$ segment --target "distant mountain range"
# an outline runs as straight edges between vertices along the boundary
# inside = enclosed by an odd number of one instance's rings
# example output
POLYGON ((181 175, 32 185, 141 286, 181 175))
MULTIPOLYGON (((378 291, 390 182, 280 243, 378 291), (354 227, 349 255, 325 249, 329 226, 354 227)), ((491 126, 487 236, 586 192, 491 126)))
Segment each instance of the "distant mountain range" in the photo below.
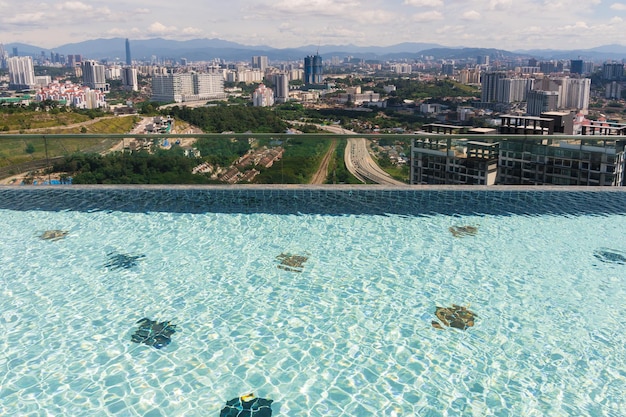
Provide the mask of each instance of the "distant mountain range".
MULTIPOLYGON (((479 55, 490 56, 492 60, 500 58, 534 58, 542 60, 559 59, 578 59, 598 61, 607 60, 621 60, 626 58, 626 45, 608 45, 582 50, 558 50, 546 49, 509 51, 497 49, 457 47, 453 48, 431 43, 404 43, 383 47, 376 46, 362 47, 351 45, 309 45, 296 48, 280 49, 262 45, 253 46, 217 39, 197 39, 185 41, 179 41, 156 38, 145 40, 130 40, 131 54, 134 60, 148 61, 153 57, 175 59, 186 58, 190 61, 204 61, 219 58, 230 61, 249 61, 252 56, 263 55, 274 61, 302 60, 304 56, 320 53, 326 60, 335 55, 341 58, 348 56, 356 58, 370 60, 414 59, 424 56, 431 56, 436 59, 457 59, 474 58, 479 55)), ((53 49, 48 49, 26 44, 12 43, 4 46, 10 53, 14 47, 18 48, 19 55, 39 56, 43 52, 48 56, 53 52, 65 55, 79 54, 88 59, 104 59, 110 61, 125 61, 125 38, 112 38, 110 39, 98 39, 62 45, 53 49)))

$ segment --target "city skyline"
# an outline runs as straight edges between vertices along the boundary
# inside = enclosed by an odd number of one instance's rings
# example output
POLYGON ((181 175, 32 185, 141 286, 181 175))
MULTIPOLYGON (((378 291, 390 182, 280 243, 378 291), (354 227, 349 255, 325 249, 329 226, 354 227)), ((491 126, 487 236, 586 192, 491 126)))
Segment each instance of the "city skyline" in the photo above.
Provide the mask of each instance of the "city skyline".
POLYGON ((459 0, 300 0, 234 0, 225 5, 208 4, 193 0, 186 0, 184 6, 163 0, 125 2, 113 0, 99 6, 87 1, 67 1, 51 0, 46 3, 24 0, 17 5, 9 4, 8 0, 0 0, 0 43, 23 43, 49 48, 90 39, 119 37, 134 39, 164 38, 178 40, 216 38, 252 46, 265 45, 280 48, 290 48, 308 45, 328 45, 387 46, 404 42, 430 42, 452 47, 467 46, 513 50, 540 48, 579 49, 608 44, 623 44, 623 25, 626 18, 626 1, 591 0, 574 6, 566 2, 543 0, 477 0, 470 3, 459 0))

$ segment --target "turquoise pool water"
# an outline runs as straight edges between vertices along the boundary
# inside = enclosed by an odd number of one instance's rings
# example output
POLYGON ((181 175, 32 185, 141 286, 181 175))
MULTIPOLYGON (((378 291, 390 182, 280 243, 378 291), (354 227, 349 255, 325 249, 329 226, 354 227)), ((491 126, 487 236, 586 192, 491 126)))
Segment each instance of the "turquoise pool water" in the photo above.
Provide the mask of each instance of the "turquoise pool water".
POLYGON ((626 256, 626 215, 620 213, 566 214, 504 212, 500 214, 294 214, 148 211, 0 209, 0 294, 0 415, 39 416, 218 416, 227 400, 251 392, 274 401, 272 408, 275 416, 626 416, 626 333, 623 326, 626 309, 626 267, 619 256, 626 256), (177 326, 169 344, 159 349, 130 341, 139 320, 169 320, 177 326), (474 325, 466 330, 432 327, 436 306, 464 305, 477 315, 474 325), (281 268, 281 253, 302 256, 300 266, 281 268), (57 240, 40 239, 45 230, 64 230, 68 234, 57 240), (473 225, 475 233, 455 237, 448 228, 473 225), (128 268, 111 263, 117 254, 130 257, 128 268))

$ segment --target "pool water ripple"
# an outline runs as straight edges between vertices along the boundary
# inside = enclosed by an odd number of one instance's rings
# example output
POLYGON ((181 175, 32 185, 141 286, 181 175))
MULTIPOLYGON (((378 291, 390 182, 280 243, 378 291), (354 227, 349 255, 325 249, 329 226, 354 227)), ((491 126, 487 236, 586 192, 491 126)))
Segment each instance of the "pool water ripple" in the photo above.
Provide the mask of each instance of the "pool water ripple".
POLYGON ((39 212, 1 210, 0 245, 3 272, 0 282, 0 328, 5 336, 0 339, 0 414, 38 415, 41 410, 57 415, 187 415, 218 415, 226 400, 250 391, 272 400, 275 415, 322 416, 487 415, 625 415, 626 407, 618 398, 626 389, 626 336, 623 330, 626 266, 599 261, 593 252, 603 247, 623 253, 624 216, 478 215, 450 216, 344 216, 205 213, 39 212), (171 321, 178 326, 170 344, 159 350, 129 340, 143 317, 171 321), (432 328, 436 306, 465 305, 477 315, 475 325, 465 330, 432 328), (105 268, 109 252, 142 256, 130 268, 105 268), (307 257, 299 273, 280 268, 277 257, 285 253, 307 257), (68 230, 68 236, 53 242, 38 238, 44 230, 68 230), (475 232, 455 237, 450 227, 473 226, 475 232))

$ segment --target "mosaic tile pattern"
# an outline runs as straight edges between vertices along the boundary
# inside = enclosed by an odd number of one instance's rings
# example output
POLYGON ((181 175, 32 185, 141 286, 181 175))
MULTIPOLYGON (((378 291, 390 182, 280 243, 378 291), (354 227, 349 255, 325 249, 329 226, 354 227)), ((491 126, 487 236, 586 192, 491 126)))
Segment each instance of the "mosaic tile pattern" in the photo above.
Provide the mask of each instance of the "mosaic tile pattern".
POLYGON ((191 187, 187 186, 145 187, 70 186, 66 187, 0 187, 0 208, 17 210, 74 211, 102 211, 200 213, 214 212, 225 213, 324 214, 332 215, 355 214, 373 215, 398 214, 414 216, 438 214, 447 215, 502 215, 515 214, 536 215, 551 214, 556 215, 619 214, 626 213, 626 192, 616 188, 547 187, 527 188, 503 187, 479 188, 461 187, 423 188, 335 187, 191 187))

